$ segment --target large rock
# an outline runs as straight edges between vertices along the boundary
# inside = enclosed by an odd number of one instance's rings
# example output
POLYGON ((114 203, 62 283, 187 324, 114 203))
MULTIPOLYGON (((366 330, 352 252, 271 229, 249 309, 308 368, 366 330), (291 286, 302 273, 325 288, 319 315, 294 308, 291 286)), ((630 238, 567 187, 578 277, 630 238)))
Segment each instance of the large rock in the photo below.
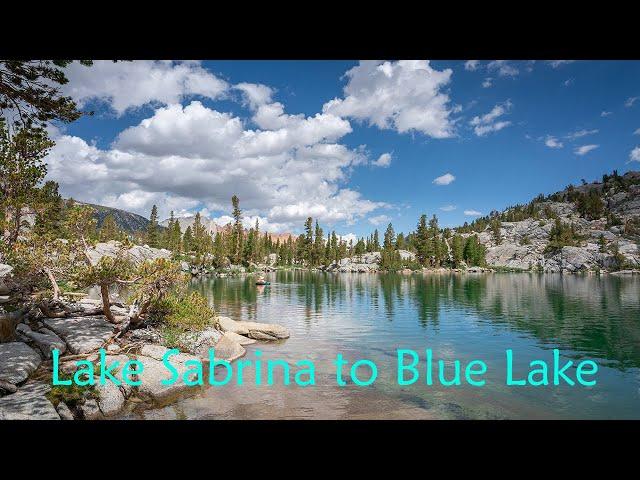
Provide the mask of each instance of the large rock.
POLYGON ((171 251, 164 249, 158 249, 150 247, 146 245, 142 246, 134 246, 128 249, 123 248, 122 243, 117 241, 110 241, 108 242, 98 243, 93 247, 89 249, 87 253, 92 264, 97 264, 103 256, 107 256, 112 257, 121 256, 130 260, 135 264, 139 264, 147 260, 153 260, 161 258, 170 259, 172 255, 171 251))
POLYGON ((43 356, 47 359, 51 358, 51 352, 55 349, 59 350, 61 355, 66 352, 66 345, 64 341, 53 332, 47 329, 42 329, 38 332, 33 331, 27 324, 19 324, 16 328, 17 331, 29 340, 33 342, 38 349, 42 352, 43 356))
POLYGON ((54 319, 49 318, 44 320, 46 326, 65 341, 71 353, 76 354, 88 353, 103 346, 104 342, 110 338, 114 330, 114 325, 107 321, 105 316, 88 316, 81 317, 54 319))
POLYGON ((225 336, 230 339, 243 346, 250 345, 256 343, 256 340, 247 337, 236 333, 234 332, 228 331, 224 333, 224 337, 225 336))
MULTIPOLYGON (((168 402, 180 393, 187 389, 192 388, 184 383, 184 375, 187 369, 185 362, 192 360, 199 361, 196 357, 182 353, 170 357, 170 361, 179 373, 179 379, 171 385, 163 385, 161 381, 172 377, 170 371, 162 364, 162 359, 168 349, 164 347, 156 345, 145 345, 142 349, 140 355, 136 358, 144 364, 144 369, 141 375, 136 378, 141 381, 141 385, 137 387, 140 394, 158 403, 164 403, 168 402)), ((195 374, 190 374, 188 380, 195 381, 195 374)))
POLYGON ((239 326, 239 322, 235 321, 228 317, 220 316, 219 315, 218 320, 220 326, 224 332, 232 332, 236 333, 240 335, 248 335, 249 331, 245 328, 240 325, 239 326))
POLYGON ((18 384, 26 380, 38 367, 42 360, 39 354, 25 343, 19 342, 0 343, 0 380, 8 382, 12 384, 18 384))
POLYGON ((542 262, 545 259, 541 253, 537 253, 534 247, 509 244, 502 244, 497 246, 489 247, 486 253, 486 259, 487 265, 495 267, 503 267, 519 269, 528 269, 542 262))
POLYGON ((108 416, 115 414, 121 410, 125 403, 125 397, 123 389, 119 386, 107 380, 104 385, 97 385, 96 388, 98 395, 97 403, 99 408, 103 415, 108 416))
POLYGON ((8 295, 10 292, 9 286, 6 283, 4 278, 9 276, 14 268, 9 265, 0 263, 0 295, 8 295))
POLYGON ((46 395, 50 390, 50 386, 44 383, 38 382, 32 382, 24 385, 15 393, 0 398, 0 420, 59 420, 60 417, 52 403, 48 399, 46 395))
POLYGON ((268 339, 266 338, 257 338, 255 335, 263 334, 272 337, 271 339, 284 339, 289 338, 290 335, 287 329, 279 325, 254 322, 250 322, 240 321, 241 322, 236 322, 241 329, 248 331, 248 336, 252 338, 261 339, 268 339))
POLYGON ((225 333, 215 346, 214 350, 216 359, 222 359, 230 362, 245 355, 246 350, 227 333, 225 333))

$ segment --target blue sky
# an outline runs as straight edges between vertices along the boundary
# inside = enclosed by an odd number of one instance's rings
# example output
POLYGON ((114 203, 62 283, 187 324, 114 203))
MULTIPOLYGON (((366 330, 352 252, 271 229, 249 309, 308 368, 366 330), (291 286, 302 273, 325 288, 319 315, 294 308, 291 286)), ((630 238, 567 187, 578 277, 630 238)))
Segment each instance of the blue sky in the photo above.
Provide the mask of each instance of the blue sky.
POLYGON ((436 214, 444 226, 456 226, 488 212, 529 200, 539 193, 551 193, 583 178, 591 181, 616 168, 620 173, 640 167, 640 125, 640 85, 640 61, 582 61, 568 62, 495 61, 411 62, 288 61, 100 62, 90 68, 71 66, 66 92, 96 114, 51 131, 58 143, 49 156, 50 177, 60 182, 63 195, 147 214, 155 202, 164 216, 172 209, 184 215, 199 211, 222 224, 228 219, 230 193, 237 193, 251 223, 257 218, 269 230, 299 232, 307 214, 319 218, 324 227, 345 234, 365 235, 391 221, 397 232, 413 230, 420 213, 436 214))

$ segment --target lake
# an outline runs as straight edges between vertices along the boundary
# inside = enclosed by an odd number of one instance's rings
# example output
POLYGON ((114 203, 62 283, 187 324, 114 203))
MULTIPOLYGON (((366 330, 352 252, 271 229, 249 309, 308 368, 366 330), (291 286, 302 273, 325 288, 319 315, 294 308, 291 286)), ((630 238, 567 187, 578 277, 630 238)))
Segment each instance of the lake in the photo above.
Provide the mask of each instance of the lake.
POLYGON ((272 285, 256 288, 253 276, 229 278, 201 278, 192 280, 191 288, 204 294, 219 314, 235 319, 281 324, 291 331, 290 339, 272 343, 261 342, 247 347, 246 359, 254 359, 253 350, 260 349, 263 359, 284 359, 293 365, 301 359, 311 359, 316 366, 316 386, 280 385, 277 378, 272 386, 252 384, 250 371, 243 386, 209 387, 159 412, 170 417, 210 419, 640 419, 640 277, 534 274, 331 274, 301 271, 281 271, 266 275, 272 285), (454 359, 464 364, 474 359, 482 359, 488 365, 484 387, 427 385, 421 380, 409 386, 398 386, 396 374, 396 352, 398 348, 416 350, 422 359, 426 347, 452 371, 454 359), (557 347, 563 361, 591 359, 598 363, 597 384, 591 387, 562 385, 513 387, 505 384, 505 349, 512 349, 517 360, 516 373, 526 374, 530 360, 549 359, 557 347), (349 381, 345 387, 337 386, 333 361, 339 352, 348 360, 369 359, 378 364, 378 379, 366 388, 349 381))

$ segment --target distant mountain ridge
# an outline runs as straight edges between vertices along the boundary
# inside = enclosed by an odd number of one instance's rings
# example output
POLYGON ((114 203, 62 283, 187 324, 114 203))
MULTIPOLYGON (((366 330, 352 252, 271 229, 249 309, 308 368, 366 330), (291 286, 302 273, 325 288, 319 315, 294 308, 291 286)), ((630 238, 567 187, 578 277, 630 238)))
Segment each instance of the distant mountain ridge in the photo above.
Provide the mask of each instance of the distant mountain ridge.
POLYGON ((116 208, 93 204, 79 201, 75 201, 77 204, 90 206, 94 211, 94 217, 97 222, 97 227, 100 228, 108 215, 112 215, 116 223, 120 229, 128 233, 133 233, 146 230, 150 220, 140 215, 116 208))

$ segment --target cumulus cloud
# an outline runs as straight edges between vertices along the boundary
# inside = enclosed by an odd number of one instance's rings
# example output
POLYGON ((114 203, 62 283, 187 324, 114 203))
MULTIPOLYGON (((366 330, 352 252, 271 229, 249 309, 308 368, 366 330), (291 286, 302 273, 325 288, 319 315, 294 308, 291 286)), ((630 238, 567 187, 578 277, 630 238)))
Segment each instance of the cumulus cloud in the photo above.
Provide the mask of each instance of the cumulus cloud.
POLYGON ((636 146, 630 153, 630 161, 636 161, 640 162, 640 146, 636 146))
POLYGON ((272 88, 262 84, 248 83, 244 82, 234 85, 233 88, 242 92, 245 102, 251 109, 255 110, 264 105, 272 103, 272 98, 274 91, 272 88))
POLYGON ((636 131, 635 129, 634 135, 640 135, 640 129, 639 127, 636 131))
POLYGON ((339 241, 343 241, 347 243, 348 245, 351 241, 355 246, 355 244, 358 240, 357 236, 353 233, 347 233, 349 234, 341 235, 337 235, 339 241))
POLYGON ((476 60, 467 60, 464 65, 465 69, 465 70, 474 71, 478 69, 480 64, 480 61, 476 60))
MULTIPOLYGON (((274 117, 274 129, 248 129, 241 119, 232 114, 205 107, 200 101, 192 101, 188 105, 172 104, 157 108, 151 116, 121 132, 108 149, 100 149, 77 137, 64 135, 56 139, 56 145, 47 157, 49 168, 48 178, 58 181, 63 194, 81 200, 126 209, 147 216, 153 204, 157 204, 161 218, 168 216, 169 211, 182 212, 205 207, 210 211, 229 212, 231 195, 238 194, 249 223, 259 218, 266 230, 272 231, 298 228, 309 215, 329 224, 340 222, 351 224, 388 204, 366 199, 357 191, 344 187, 352 168, 369 162, 364 149, 351 149, 337 141, 352 130, 348 121, 326 112, 311 116, 289 115, 282 111, 274 117)), ((252 100, 256 106, 260 100, 254 96, 252 100)))
POLYGON ((388 224, 391 220, 390 216, 384 215, 377 215, 379 216, 375 216, 368 219, 371 224, 377 226, 388 224))
POLYGON ((567 87, 571 86, 574 82, 574 79, 572 78, 566 79, 563 83, 564 86, 567 87))
POLYGON ((492 87, 493 83, 493 79, 491 77, 487 77, 481 84, 483 88, 488 88, 492 87))
POLYGON ((625 102, 625 107, 630 108, 634 105, 634 104, 640 97, 634 96, 636 97, 629 97, 625 102))
POLYGON ((611 115, 612 115, 613 112, 609 111, 602 111, 600 115, 602 117, 607 117, 611 115))
POLYGON ((91 67, 85 67, 75 62, 68 66, 66 72, 69 82, 62 87, 63 94, 71 96, 82 108, 87 102, 96 100, 107 103, 119 116, 125 113, 128 109, 140 107, 150 103, 171 104, 177 103, 188 96, 197 95, 212 99, 220 98, 228 89, 229 84, 201 66, 199 62, 149 61, 139 61, 128 62, 96 61, 91 67))
POLYGON ((468 209, 470 210, 464 210, 464 212, 463 212, 465 216, 481 216, 482 214, 482 213, 478 211, 473 209, 468 209))
POLYGON ((446 205, 446 206, 439 207, 441 211, 448 212, 456 210, 457 207, 454 205, 446 205))
POLYGON ((452 107, 449 106, 449 96, 443 90, 450 81, 452 73, 450 69, 439 71, 431 67, 429 61, 412 61, 383 62, 375 61, 363 61, 345 73, 349 81, 344 88, 344 98, 336 98, 323 105, 323 112, 367 122, 381 129, 390 129, 403 133, 415 131, 434 138, 448 138, 454 135, 453 121, 450 117, 452 107))
POLYGON ((480 116, 474 116, 470 122, 470 125, 474 127, 474 131, 477 136, 484 136, 492 132, 496 132, 512 124, 510 121, 498 120, 499 118, 508 113, 512 106, 511 102, 508 100, 501 104, 495 105, 493 109, 487 114, 480 116))
POLYGON ((378 159, 372 162, 372 165, 385 168, 390 166, 392 159, 392 157, 390 153, 383 153, 378 159))
POLYGON ((564 146, 562 142, 557 139, 557 138, 550 135, 546 137, 545 141, 545 145, 550 148, 561 148, 564 146))
POLYGON ((509 61, 503 60, 495 60, 487 64, 487 70, 495 72, 500 76, 518 76, 519 72, 518 68, 514 67, 509 61))
POLYGON ((582 156, 599 147, 599 145, 591 144, 587 145, 585 145, 577 147, 573 150, 576 155, 582 156))
POLYGON ((454 181, 456 177, 450 173, 447 173, 434 179, 432 183, 436 184, 437 185, 448 185, 454 181))

